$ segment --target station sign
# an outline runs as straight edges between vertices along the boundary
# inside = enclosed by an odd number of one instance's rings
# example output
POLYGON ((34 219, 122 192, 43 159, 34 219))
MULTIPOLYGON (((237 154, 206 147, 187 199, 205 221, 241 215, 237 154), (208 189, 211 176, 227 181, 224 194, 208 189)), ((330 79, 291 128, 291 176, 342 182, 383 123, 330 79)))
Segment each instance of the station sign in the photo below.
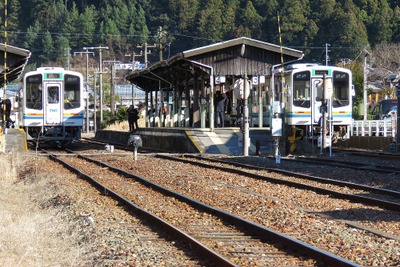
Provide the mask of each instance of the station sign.
POLYGON ((145 64, 139 63, 141 62, 136 61, 134 64, 130 63, 121 63, 115 64, 115 69, 118 70, 132 70, 141 69, 145 69, 145 64))

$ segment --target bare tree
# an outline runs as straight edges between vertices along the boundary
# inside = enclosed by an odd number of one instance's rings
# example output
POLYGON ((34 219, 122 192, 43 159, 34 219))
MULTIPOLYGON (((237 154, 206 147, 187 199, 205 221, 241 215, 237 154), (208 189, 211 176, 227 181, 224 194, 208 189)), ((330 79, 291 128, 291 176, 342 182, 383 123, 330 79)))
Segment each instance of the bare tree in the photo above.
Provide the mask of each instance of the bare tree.
POLYGON ((382 68, 394 71, 398 70, 400 66, 400 44, 396 44, 393 43, 389 44, 382 44, 378 45, 374 48, 372 52, 371 59, 372 67, 375 68, 382 68))

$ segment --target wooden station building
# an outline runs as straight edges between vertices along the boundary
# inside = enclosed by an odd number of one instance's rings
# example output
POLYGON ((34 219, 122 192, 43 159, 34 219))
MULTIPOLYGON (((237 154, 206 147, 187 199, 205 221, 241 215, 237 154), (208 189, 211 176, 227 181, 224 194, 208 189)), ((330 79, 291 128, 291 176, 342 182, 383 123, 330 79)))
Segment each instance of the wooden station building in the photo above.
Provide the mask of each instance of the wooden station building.
POLYGON ((229 99, 229 107, 225 125, 232 125, 237 113, 236 106, 243 97, 242 87, 238 81, 251 80, 250 96, 248 105, 251 119, 251 126, 263 127, 263 117, 268 111, 270 92, 270 86, 265 78, 271 75, 273 69, 282 65, 302 59, 303 55, 302 51, 279 46, 245 37, 241 37, 186 51, 177 54, 168 59, 153 64, 145 69, 133 71, 125 78, 146 92, 146 127, 177 127, 214 128, 214 96, 217 91, 224 92, 229 99))

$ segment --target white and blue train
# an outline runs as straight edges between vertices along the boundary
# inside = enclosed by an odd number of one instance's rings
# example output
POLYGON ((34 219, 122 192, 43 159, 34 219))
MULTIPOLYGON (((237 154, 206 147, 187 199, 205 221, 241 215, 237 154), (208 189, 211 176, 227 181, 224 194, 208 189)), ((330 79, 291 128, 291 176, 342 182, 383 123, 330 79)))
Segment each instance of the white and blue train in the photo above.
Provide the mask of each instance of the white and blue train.
POLYGON ((273 74, 274 92, 274 103, 284 103, 284 113, 288 134, 290 136, 295 133, 294 129, 301 129, 303 135, 311 139, 316 139, 320 137, 321 133, 321 120, 323 116, 324 106, 327 102, 328 125, 330 126, 327 130, 332 142, 339 140, 344 140, 350 138, 350 131, 352 123, 352 112, 353 106, 352 97, 354 94, 354 89, 352 83, 352 74, 351 70, 345 68, 334 66, 326 66, 314 64, 296 64, 286 67, 283 72, 273 74), (324 97, 324 83, 329 84, 329 98, 324 97))
POLYGON ((22 109, 19 116, 20 126, 25 131, 26 135, 27 141, 36 144, 47 143, 59 147, 63 147, 81 138, 81 132, 84 122, 84 118, 83 77, 81 73, 67 70, 57 67, 42 67, 34 71, 26 73, 23 80, 23 92, 20 99, 22 109))

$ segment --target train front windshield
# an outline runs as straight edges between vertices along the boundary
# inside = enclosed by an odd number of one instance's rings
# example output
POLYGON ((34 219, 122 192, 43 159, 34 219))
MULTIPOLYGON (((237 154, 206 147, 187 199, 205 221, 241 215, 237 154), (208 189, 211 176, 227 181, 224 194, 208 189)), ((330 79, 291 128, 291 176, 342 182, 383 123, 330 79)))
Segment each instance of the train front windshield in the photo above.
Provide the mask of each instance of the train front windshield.
POLYGON ((26 95, 24 96, 26 100, 26 107, 28 108, 41 110, 42 108, 42 81, 42 77, 41 73, 36 75, 30 76, 26 78, 26 95))
POLYGON ((349 80, 350 78, 348 73, 337 71, 333 71, 333 88, 332 105, 333 107, 337 107, 346 106, 350 104, 350 84, 349 80))
MULTIPOLYGON (((311 96, 310 86, 311 80, 311 76, 310 71, 302 71, 304 72, 295 73, 293 77, 293 105, 298 107, 309 108, 311 104, 310 100, 311 96)), ((332 106, 337 107, 346 106, 350 104, 350 84, 349 80, 350 78, 348 73, 339 71, 333 71, 333 87, 332 106)), ((322 92, 321 90, 321 96, 317 95, 317 100, 321 102, 322 92)))
POLYGON ((300 107, 309 108, 310 106, 310 71, 303 71, 305 72, 301 72, 294 74, 293 81, 293 105, 296 106, 300 107))
POLYGON ((81 82, 79 77, 78 76, 70 75, 65 75, 65 81, 64 102, 64 109, 68 109, 79 108, 81 103, 80 102, 80 96, 81 98, 80 91, 80 86, 81 82))

